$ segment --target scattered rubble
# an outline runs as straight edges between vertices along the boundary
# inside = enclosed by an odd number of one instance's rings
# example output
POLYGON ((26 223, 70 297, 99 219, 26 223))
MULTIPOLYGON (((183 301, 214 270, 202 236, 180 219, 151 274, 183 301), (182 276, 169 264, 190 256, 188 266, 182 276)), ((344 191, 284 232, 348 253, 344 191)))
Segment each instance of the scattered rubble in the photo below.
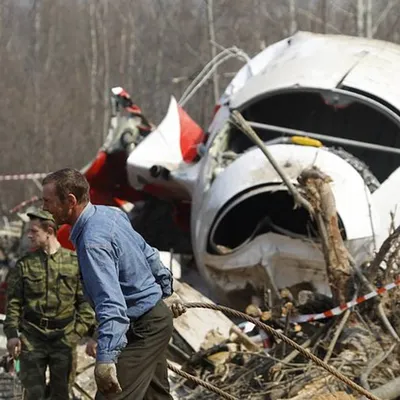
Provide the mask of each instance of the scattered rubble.
MULTIPOLYGON (((318 313, 348 301, 357 288, 366 294, 365 290, 384 285, 399 278, 397 262, 398 230, 383 244, 383 250, 378 255, 380 259, 379 265, 371 264, 380 273, 370 282, 364 275, 367 271, 355 266, 342 240, 336 216, 334 199, 329 186, 330 178, 315 169, 303 172, 299 179, 311 207, 319 231, 333 295, 332 299, 317 293, 300 291, 297 297, 287 288, 281 292, 280 315, 270 309, 261 310, 255 305, 249 306, 246 311, 289 337, 366 389, 380 395, 382 399, 394 399, 400 396, 398 381, 400 374, 400 353, 396 330, 391 323, 399 324, 395 311, 398 306, 399 290, 395 289, 384 300, 387 316, 379 305, 379 298, 362 304, 336 316, 332 314, 326 318, 301 324, 293 323, 291 317, 303 313, 318 313), (385 259, 386 263, 383 270, 381 264, 385 259), (390 249, 393 253, 387 256, 390 249)), ((280 341, 273 338, 256 343, 246 334, 246 341, 240 340, 242 335, 231 336, 212 347, 200 350, 183 363, 182 369, 205 380, 239 399, 296 399, 323 398, 349 399, 357 397, 359 393, 352 393, 347 386, 280 341)), ((171 377, 179 391, 178 398, 211 399, 219 397, 205 392, 204 388, 188 383, 184 386, 182 378, 171 377)))
MULTIPOLYGON (((255 340, 251 350, 240 340, 239 336, 232 334, 211 347, 203 344, 201 350, 195 353, 181 365, 182 369, 214 385, 239 399, 304 399, 336 392, 348 393, 348 387, 281 342, 271 338, 270 342, 262 342, 258 344, 258 350, 255 340)), ((400 354, 398 345, 378 324, 374 316, 361 315, 357 309, 335 318, 301 324, 285 323, 281 320, 266 320, 267 324, 276 328, 346 375, 346 376, 369 390, 374 390, 400 376, 400 354)), ((219 397, 198 386, 194 386, 180 377, 170 376, 176 391, 176 398, 211 399, 219 397)), ((259 333, 256 329, 247 336, 249 341, 259 333)), ((350 393, 357 398, 358 393, 350 393)), ((339 394, 337 398, 346 398, 339 394)))
MULTIPOLYGON (((395 230, 383 244, 375 259, 363 266, 355 266, 342 241, 334 209, 334 201, 329 190, 329 178, 318 171, 304 171, 299 181, 302 185, 299 193, 313 208, 313 217, 320 220, 316 225, 320 231, 325 229, 320 245, 324 250, 333 297, 327 296, 312 290, 295 287, 282 288, 271 307, 267 298, 262 302, 251 304, 245 309, 246 313, 279 331, 351 379, 383 400, 400 398, 400 347, 397 339, 400 328, 399 306, 400 302, 400 291, 397 287, 380 297, 376 297, 348 309, 342 307, 339 315, 327 313, 326 317, 314 320, 310 318, 299 323, 299 316, 324 312, 341 304, 399 279, 399 263, 400 229, 395 230)), ((359 394, 349 389, 346 385, 280 340, 270 336, 251 323, 236 318, 232 320, 220 312, 202 309, 190 309, 174 322, 175 330, 169 346, 169 360, 174 367, 214 385, 237 399, 302 400, 314 399, 321 400, 350 400, 359 398, 359 394)), ((94 398, 96 388, 93 376, 94 360, 85 354, 85 342, 78 346, 78 373, 74 390, 76 395, 84 399, 94 398)), ((170 370, 169 375, 173 397, 177 399, 216 399, 221 397, 170 370)), ((175 296, 185 303, 211 303, 211 300, 183 281, 175 280, 175 296)), ((16 252, 18 234, 8 235, 8 230, 0 239, 2 244, 3 280, 7 266, 16 252)), ((18 388, 18 380, 15 375, 5 371, 0 376, 0 387, 18 388)), ((6 353, 4 339, 1 343, 2 354, 6 353)))
POLYGON ((84 339, 81 344, 77 346, 78 360, 77 377, 75 382, 74 393, 77 398, 88 399, 94 399, 96 392, 96 384, 94 380, 94 367, 95 361, 92 357, 88 356, 85 352, 86 345, 84 339))

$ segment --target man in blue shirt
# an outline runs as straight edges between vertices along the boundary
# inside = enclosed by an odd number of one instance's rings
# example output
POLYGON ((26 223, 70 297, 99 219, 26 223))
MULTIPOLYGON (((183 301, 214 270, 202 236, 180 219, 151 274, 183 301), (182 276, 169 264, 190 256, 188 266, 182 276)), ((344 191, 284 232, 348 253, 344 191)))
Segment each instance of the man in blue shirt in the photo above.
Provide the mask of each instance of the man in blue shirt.
MULTIPOLYGON (((170 272, 160 261, 158 251, 147 244, 143 238, 133 229, 129 220, 123 211, 115 207, 91 205, 89 198, 89 185, 85 177, 77 170, 66 168, 48 175, 43 181, 43 208, 52 214, 57 224, 70 224, 72 228, 70 238, 75 245, 83 281, 84 291, 95 309, 98 328, 95 377, 98 389, 97 400, 109 395, 114 399, 171 399, 167 373, 166 352, 173 328, 171 311, 162 300, 172 294, 172 277, 170 272)), ((185 310, 180 308, 174 315, 178 315, 185 310)))

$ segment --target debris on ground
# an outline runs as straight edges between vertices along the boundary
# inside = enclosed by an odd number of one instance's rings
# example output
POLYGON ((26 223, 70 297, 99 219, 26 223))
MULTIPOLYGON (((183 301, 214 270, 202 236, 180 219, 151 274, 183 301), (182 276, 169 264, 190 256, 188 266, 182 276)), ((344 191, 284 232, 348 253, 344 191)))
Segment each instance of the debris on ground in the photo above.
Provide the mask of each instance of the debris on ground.
MULTIPOLYGON (((174 327, 175 329, 174 338, 179 334, 179 341, 185 341, 191 348, 191 352, 200 350, 203 342, 206 338, 207 334, 214 335, 214 340, 218 335, 223 338, 228 336, 233 323, 230 319, 220 312, 216 312, 211 310, 197 310, 194 312, 187 312, 174 321, 174 327)), ((188 284, 174 280, 174 293, 168 301, 172 301, 175 297, 183 302, 203 302, 210 303, 210 300, 188 284)), ((209 337, 207 340, 211 340, 209 337)))
MULTIPOLYGON (((358 384, 383 400, 400 398, 400 347, 398 337, 400 333, 400 280, 400 229, 393 230, 372 262, 359 266, 355 265, 348 253, 338 228, 334 200, 329 190, 330 178, 316 170, 304 171, 300 179, 299 193, 311 204, 321 239, 319 244, 325 257, 332 297, 307 289, 288 287, 279 290, 279 299, 271 305, 268 301, 252 303, 243 311, 293 340, 358 384)), ((253 323, 236 318, 232 319, 220 312, 206 309, 190 309, 174 321, 174 331, 169 347, 168 359, 175 368, 199 378, 238 399, 343 400, 360 399, 359 394, 280 340, 268 335, 253 323)), ((93 377, 94 360, 85 354, 85 341, 78 346, 78 370, 74 391, 77 398, 94 399, 96 387, 93 377)), ((172 394, 175 399, 218 399, 220 396, 175 372, 169 371, 172 394)), ((0 281, 4 281, 8 269, 18 254, 19 242, 17 229, 23 230, 19 222, 5 226, 0 237, 2 266, 0 281)), ((210 299, 185 282, 174 280, 175 295, 170 300, 179 299, 184 303, 213 303, 210 299)), ((17 375, 8 373, 4 368, 0 378, 0 386, 18 388, 17 375)), ((0 339, 1 357, 6 354, 5 341, 0 339)))
MULTIPOLYGON (((262 309, 258 305, 250 304, 246 311, 287 336, 361 386, 384 399, 394 399, 400 396, 400 348, 398 339, 399 325, 398 311, 400 302, 399 279, 399 230, 395 231, 382 246, 383 250, 378 253, 379 265, 373 262, 361 267, 354 265, 341 238, 335 211, 334 199, 329 188, 329 178, 319 170, 304 171, 299 181, 303 184, 302 191, 312 206, 319 230, 333 298, 309 291, 297 292, 288 287, 281 291, 280 310, 266 308, 262 309), (376 291, 376 287, 383 287, 393 282, 397 284, 383 297, 363 296, 372 290, 381 295, 385 290, 376 291), (355 298, 357 306, 349 307, 342 305, 355 298), (305 313, 308 319, 298 322, 305 313), (322 317, 312 317, 323 312, 322 317)), ((240 399, 288 399, 292 400, 325 399, 359 399, 359 393, 353 391, 345 384, 282 342, 262 332, 251 323, 246 322, 239 325, 248 340, 242 341, 239 335, 231 335, 213 346, 195 353, 181 365, 182 370, 192 374, 240 399)), ((171 380, 177 398, 204 399, 216 399, 220 397, 181 377, 173 376, 171 380)))

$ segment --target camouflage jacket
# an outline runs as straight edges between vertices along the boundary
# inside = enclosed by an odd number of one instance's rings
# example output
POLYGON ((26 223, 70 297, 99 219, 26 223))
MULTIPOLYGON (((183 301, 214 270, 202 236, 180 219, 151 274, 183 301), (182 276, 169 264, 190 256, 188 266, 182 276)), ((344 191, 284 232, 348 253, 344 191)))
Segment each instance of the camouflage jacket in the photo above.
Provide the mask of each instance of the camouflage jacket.
POLYGON ((68 330, 69 332, 73 331, 80 337, 86 335, 89 329, 95 324, 94 311, 84 298, 76 253, 60 248, 57 252, 49 256, 44 252, 40 250, 29 253, 18 260, 14 268, 10 269, 7 279, 7 303, 6 318, 4 322, 4 331, 8 339, 18 336, 18 332, 24 331, 29 332, 36 331, 40 334, 50 335, 49 330, 39 327, 23 316, 33 314, 53 320, 61 320, 74 317, 72 322, 64 329, 57 329, 58 332, 68 330))

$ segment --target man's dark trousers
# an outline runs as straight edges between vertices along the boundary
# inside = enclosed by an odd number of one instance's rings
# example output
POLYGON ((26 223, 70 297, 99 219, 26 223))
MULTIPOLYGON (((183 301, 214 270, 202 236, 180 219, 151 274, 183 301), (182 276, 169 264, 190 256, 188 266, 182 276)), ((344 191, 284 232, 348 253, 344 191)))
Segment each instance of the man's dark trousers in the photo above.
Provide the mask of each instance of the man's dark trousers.
MULTIPOLYGON (((117 374, 119 382, 123 390, 120 394, 106 397, 107 399, 118 400, 172 400, 170 393, 167 369, 166 353, 168 344, 172 334, 173 328, 173 320, 171 311, 161 299, 155 307, 132 323, 131 327, 127 333, 128 344, 119 355, 117 365, 117 374)), ((96 396, 96 400, 102 400, 106 398, 98 392, 96 396)))

